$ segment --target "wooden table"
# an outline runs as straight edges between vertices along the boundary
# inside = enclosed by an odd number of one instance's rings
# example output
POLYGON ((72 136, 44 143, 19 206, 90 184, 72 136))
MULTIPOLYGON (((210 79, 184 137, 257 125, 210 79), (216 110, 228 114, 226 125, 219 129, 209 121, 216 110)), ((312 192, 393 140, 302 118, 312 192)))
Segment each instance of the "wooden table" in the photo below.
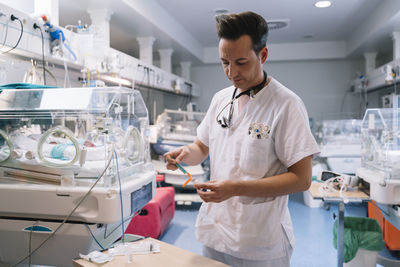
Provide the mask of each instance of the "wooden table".
POLYGON ((131 263, 128 263, 128 256, 115 256, 111 262, 100 264, 93 263, 83 259, 72 260, 74 265, 80 267, 125 267, 129 266, 136 267, 150 267, 154 266, 171 267, 205 267, 203 266, 212 267, 223 267, 229 266, 222 263, 177 247, 161 241, 151 238, 147 238, 136 242, 148 241, 160 243, 160 253, 151 254, 135 255, 131 255, 131 263))
POLYGON ((342 192, 342 196, 337 192, 321 192, 319 189, 322 184, 323 183, 317 182, 312 182, 311 186, 309 189, 309 191, 311 195, 314 199, 324 199, 322 200, 338 198, 339 199, 350 199, 354 201, 358 201, 369 200, 369 196, 363 192, 361 191, 348 191, 342 192))

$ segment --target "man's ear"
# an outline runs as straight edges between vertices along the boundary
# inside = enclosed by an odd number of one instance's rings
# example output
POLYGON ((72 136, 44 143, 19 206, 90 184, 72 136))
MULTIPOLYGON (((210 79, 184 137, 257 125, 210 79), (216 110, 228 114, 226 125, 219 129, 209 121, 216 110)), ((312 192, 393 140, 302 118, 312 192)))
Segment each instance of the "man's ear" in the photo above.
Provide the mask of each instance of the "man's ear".
POLYGON ((268 49, 266 46, 260 50, 259 55, 261 63, 262 64, 264 64, 266 62, 268 55, 268 49))

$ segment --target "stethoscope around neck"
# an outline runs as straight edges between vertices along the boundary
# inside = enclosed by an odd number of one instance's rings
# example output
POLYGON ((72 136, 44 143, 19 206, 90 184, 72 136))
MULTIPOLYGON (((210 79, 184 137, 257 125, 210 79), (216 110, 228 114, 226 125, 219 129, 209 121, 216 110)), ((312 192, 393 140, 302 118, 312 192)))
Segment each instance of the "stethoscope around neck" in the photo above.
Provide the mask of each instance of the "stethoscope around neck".
POLYGON ((218 114, 216 118, 217 123, 223 128, 230 128, 232 125, 232 119, 234 110, 234 106, 233 104, 235 100, 244 95, 248 95, 249 97, 254 98, 254 93, 255 91, 263 88, 267 80, 268 74, 264 71, 263 70, 264 76, 264 77, 263 81, 259 84, 245 91, 240 93, 236 96, 237 89, 236 87, 233 93, 232 98, 222 109, 218 114), (222 119, 218 119, 224 111, 229 105, 230 107, 228 117, 222 116, 222 119))

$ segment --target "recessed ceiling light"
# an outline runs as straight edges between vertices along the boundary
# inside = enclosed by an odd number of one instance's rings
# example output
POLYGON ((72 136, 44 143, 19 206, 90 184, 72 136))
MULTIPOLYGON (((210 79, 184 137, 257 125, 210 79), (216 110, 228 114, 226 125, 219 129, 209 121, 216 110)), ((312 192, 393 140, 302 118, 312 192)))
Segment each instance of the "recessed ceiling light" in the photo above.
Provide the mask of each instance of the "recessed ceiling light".
POLYGON ((289 21, 291 20, 287 19, 281 19, 279 20, 268 20, 267 22, 269 31, 270 30, 278 30, 283 28, 288 27, 289 21))
POLYGON ((314 5, 319 8, 324 8, 329 7, 331 6, 331 2, 329 1, 319 1, 314 4, 314 5))
POLYGON ((225 8, 215 8, 214 11, 216 15, 225 14, 229 13, 229 10, 225 8))

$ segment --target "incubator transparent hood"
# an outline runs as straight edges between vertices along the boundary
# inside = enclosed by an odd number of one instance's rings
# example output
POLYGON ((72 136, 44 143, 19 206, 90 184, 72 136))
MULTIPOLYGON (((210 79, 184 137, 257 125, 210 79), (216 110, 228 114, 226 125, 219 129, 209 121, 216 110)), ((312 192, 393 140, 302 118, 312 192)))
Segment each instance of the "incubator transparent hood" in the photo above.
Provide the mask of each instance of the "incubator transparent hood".
MULTIPOLYGON (((78 195, 85 191, 104 173, 95 188, 99 195, 96 201, 96 216, 83 213, 75 215, 75 219, 80 220, 107 223, 115 222, 120 215, 104 210, 109 202, 111 192, 118 192, 120 188, 127 193, 148 183, 147 195, 142 201, 148 202, 152 197, 154 188, 153 182, 155 175, 150 159, 148 136, 148 116, 146 107, 140 94, 137 90, 119 87, 107 87, 103 88, 57 88, 35 89, 11 89, 3 90, 0 95, 0 191, 8 186, 25 185, 25 195, 21 195, 21 199, 29 200, 27 193, 41 192, 44 198, 47 191, 55 190, 57 195, 78 195)), ((59 218, 65 215, 70 207, 37 211, 37 206, 29 210, 2 203, 0 207, 0 214, 14 215, 19 213, 28 216, 36 211, 36 217, 59 218)), ((132 204, 127 209, 126 214, 130 215, 144 204, 140 204, 128 194, 126 200, 132 204)), ((58 201, 49 197, 47 201, 58 201)))
POLYGON ((0 92, 0 240, 9 240, 0 244, 0 263, 12 265, 25 258, 31 249, 28 240, 37 245, 46 242, 32 257, 32 263, 41 265, 62 266, 69 266, 72 258, 76 257, 81 253, 86 254, 95 249, 108 247, 120 237, 131 219, 155 194, 155 173, 150 157, 148 138, 148 113, 140 93, 136 90, 119 87, 96 88, 7 89, 0 92), (52 238, 46 239, 50 233, 52 238))
POLYGON ((342 120, 324 120, 316 133, 316 137, 320 141, 319 145, 321 150, 320 157, 325 158, 330 170, 340 173, 354 174, 357 168, 361 167, 361 127, 362 121, 354 119, 344 119, 342 120))
POLYGON ((362 167, 357 170, 357 175, 366 181, 370 184, 370 197, 378 202, 385 204, 400 204, 400 109, 368 109, 365 114, 362 125, 361 134, 361 153, 362 167))
MULTIPOLYGON (((113 150, 118 154, 120 169, 148 161, 146 154, 148 147, 145 136, 148 122, 146 109, 140 94, 136 91, 123 88, 79 88, 53 89, 5 90, 0 94, 0 166, 36 171, 40 166, 40 173, 49 174, 37 176, 32 173, 25 173, 24 177, 32 182, 41 182, 36 180, 58 183, 62 181, 62 177, 71 175, 77 178, 91 178, 99 176, 113 150)), ((5 170, 5 176, 13 176, 11 170, 5 170)), ((20 176, 15 172, 16 177, 20 176)))
POLYGON ((165 140, 177 140, 187 142, 193 142, 196 138, 197 134, 196 130, 199 125, 203 119, 206 113, 189 111, 175 110, 165 109, 163 113, 158 116, 156 124, 158 129, 158 136, 165 140))

